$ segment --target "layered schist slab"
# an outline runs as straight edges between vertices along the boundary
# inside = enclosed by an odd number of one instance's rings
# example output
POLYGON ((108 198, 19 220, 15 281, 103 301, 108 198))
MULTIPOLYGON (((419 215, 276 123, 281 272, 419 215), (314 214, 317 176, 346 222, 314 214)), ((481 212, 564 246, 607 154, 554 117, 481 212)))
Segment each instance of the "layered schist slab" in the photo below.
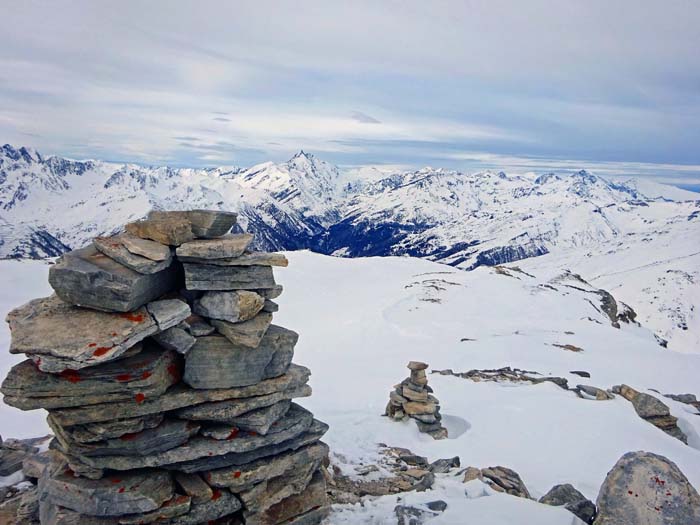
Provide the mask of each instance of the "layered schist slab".
POLYGON ((6 316, 12 332, 11 353, 24 353, 28 358, 11 369, 1 388, 6 403, 21 410, 46 409, 54 434, 39 481, 41 524, 93 524, 97 525, 234 523, 243 524, 320 523, 328 512, 323 467, 329 449, 320 440, 328 427, 292 400, 311 395, 308 369, 291 363, 299 334, 271 323, 282 288, 275 283, 272 267, 288 265, 284 255, 248 251, 253 235, 228 233, 235 223, 235 214, 204 210, 151 213, 146 219, 125 226, 126 231, 64 255, 50 271, 50 282, 56 294, 21 305, 6 316))

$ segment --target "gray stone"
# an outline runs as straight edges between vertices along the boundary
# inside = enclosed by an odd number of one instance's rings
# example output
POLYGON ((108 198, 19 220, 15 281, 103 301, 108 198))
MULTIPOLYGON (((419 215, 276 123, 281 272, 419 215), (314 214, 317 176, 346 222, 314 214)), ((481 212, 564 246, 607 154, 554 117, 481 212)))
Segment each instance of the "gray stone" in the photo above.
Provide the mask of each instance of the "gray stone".
POLYGON ((302 493, 310 484, 312 477, 319 467, 319 463, 306 463, 299 466, 292 471, 288 471, 277 477, 266 479, 249 489, 237 493, 245 508, 244 514, 249 516, 261 513, 283 500, 293 495, 302 493))
POLYGON ((261 312, 253 318, 247 321, 236 323, 231 323, 215 319, 211 320, 212 325, 223 335, 233 343, 239 345, 251 348, 257 348, 271 325, 273 317, 270 313, 261 312))
POLYGON ((321 506, 291 518, 284 522, 284 525, 320 525, 330 513, 330 506, 321 506))
POLYGON ((647 452, 639 451, 628 453, 622 456, 607 475, 597 497, 598 515, 595 520, 595 525, 635 525, 700 524, 700 497, 676 464, 662 456, 647 452))
POLYGON ((184 355, 193 347, 196 342, 196 338, 184 329, 178 326, 174 326, 153 336, 153 339, 162 347, 168 350, 173 350, 184 355))
POLYGON ((193 502, 197 504, 207 502, 212 498, 213 494, 212 488, 197 474, 175 473, 175 481, 186 494, 191 497, 193 502))
POLYGON ((199 431, 200 425, 189 421, 173 420, 165 420, 159 426, 136 433, 123 435, 117 438, 85 444, 72 441, 67 433, 59 426, 54 424, 52 428, 62 451, 69 455, 91 457, 120 455, 125 456, 144 456, 165 451, 184 444, 199 431))
POLYGON ((429 470, 434 473, 439 473, 443 474, 449 472, 451 469, 460 467, 460 458, 457 456, 451 458, 439 459, 430 464, 429 470))
POLYGON ((652 417, 665 416, 669 415, 670 413, 669 407, 654 396, 644 393, 639 393, 632 399, 632 403, 638 415, 645 419, 652 417))
POLYGON ((153 240, 165 245, 178 246, 195 238, 190 222, 186 217, 161 214, 156 216, 149 215, 148 219, 130 223, 125 226, 126 231, 132 235, 140 238, 153 240))
POLYGON ((272 426, 287 413, 291 404, 291 400, 283 400, 272 405, 250 411, 227 421, 232 425, 238 428, 242 431, 251 431, 262 435, 266 435, 272 426))
POLYGON ((71 304, 105 311, 130 312, 159 297, 175 287, 178 274, 177 265, 172 264, 167 268, 156 273, 146 274, 139 273, 120 264, 98 251, 93 244, 85 248, 66 253, 49 269, 49 283, 60 298, 71 304))
POLYGON ((274 313, 278 311, 279 311, 279 306, 276 302, 269 300, 265 299, 264 305, 262 309, 263 312, 274 313))
MULTIPOLYGON (((239 427, 232 424, 211 423, 204 424, 200 434, 213 439, 222 440, 228 440, 233 439, 241 435, 251 435, 249 436, 262 435, 254 431, 245 431, 239 427)), ((297 423, 300 418, 307 416, 306 412, 300 408, 297 404, 292 404, 287 412, 272 425, 265 436, 276 433, 284 432, 297 423), (289 415, 296 415, 296 417, 286 417, 289 415)))
POLYGON ((576 389, 581 392, 588 396, 592 397, 596 400, 610 400, 615 397, 604 390, 593 386, 587 385, 577 385, 576 389))
POLYGON ((179 324, 191 315, 191 311, 189 305, 185 302, 178 299, 167 299, 150 302, 146 306, 148 312, 152 315, 161 331, 166 330, 179 324))
POLYGON ((563 506, 575 515, 585 523, 592 524, 596 516, 596 508, 594 503, 589 500, 580 492, 570 484, 563 484, 555 486, 539 500, 540 503, 555 506, 563 506))
POLYGON ((410 361, 407 366, 410 370, 414 371, 423 370, 427 369, 429 365, 427 363, 416 361, 410 361))
POLYGON ((22 471, 26 477, 37 479, 40 478, 45 468, 47 468, 50 462, 50 457, 48 451, 30 455, 29 455, 22 461, 22 471))
POLYGON ((283 286, 276 283, 273 287, 260 289, 254 289, 254 291, 266 299, 272 300, 278 297, 282 294, 283 290, 283 286))
POLYGON ((189 222, 192 231, 195 237, 200 238, 216 238, 224 235, 229 232, 236 222, 237 214, 233 212, 213 210, 187 210, 185 211, 151 211, 147 218, 151 220, 168 220, 180 218, 189 222))
POLYGON ((54 474, 46 480, 45 489, 52 503, 72 510, 79 513, 94 516, 117 516, 128 514, 149 512, 159 508, 174 496, 174 484, 169 473, 164 471, 141 471, 120 474, 99 480, 91 480, 75 477, 71 473, 62 472, 54 474))
POLYGON ((149 513, 140 514, 129 516, 121 516, 118 519, 120 525, 143 525, 153 523, 162 523, 167 520, 181 516, 188 513, 191 508, 192 499, 188 496, 179 495, 175 494, 171 499, 167 501, 158 509, 149 513))
POLYGON ((281 423, 286 419, 292 419, 295 423, 284 430, 264 436, 241 433, 228 440, 217 440, 201 436, 197 436, 189 440, 185 445, 160 452, 141 457, 119 456, 79 457, 68 455, 69 463, 72 469, 78 471, 81 463, 96 469, 123 471, 143 468, 168 466, 204 458, 211 461, 212 457, 235 453, 241 454, 272 445, 280 444, 301 434, 311 427, 313 420, 313 414, 297 406, 289 411, 281 423), (74 463, 78 468, 73 468, 74 463))
POLYGON ((215 335, 199 338, 186 357, 184 381, 194 388, 203 389, 226 388, 252 385, 264 379, 284 374, 291 362, 294 346, 299 338, 297 333, 272 324, 256 349, 233 343, 225 337, 215 335), (227 374, 222 374, 221 370, 226 370, 227 374))
POLYGON ((207 421, 225 423, 234 426, 238 418, 251 411, 265 407, 269 407, 277 403, 294 398, 307 397, 311 395, 311 388, 307 384, 284 390, 264 395, 201 404, 183 409, 177 412, 178 417, 198 421, 207 421))
POLYGON ((265 304, 265 300, 261 296, 254 292, 241 290, 242 291, 213 291, 207 292, 199 299, 194 304, 194 312, 200 315, 212 319, 216 319, 236 323, 249 320, 255 317, 262 309, 265 304))
MULTIPOLYGON (((151 274, 159 272, 169 267, 172 262, 172 256, 169 249, 166 258, 159 260, 155 260, 132 253, 126 246, 122 237, 128 237, 132 239, 137 239, 129 234, 122 234, 112 237, 99 237, 93 240, 95 248, 105 255, 124 266, 142 274, 151 274)), ((168 249, 168 248, 152 241, 139 240, 143 242, 148 242, 168 249)))
POLYGON ((116 359, 137 343, 158 331, 158 326, 145 307, 124 314, 106 313, 73 306, 53 295, 47 298, 36 299, 10 312, 6 318, 12 332, 10 352, 15 354, 22 353, 28 354, 42 371, 51 372, 61 372, 67 368, 78 369, 116 359))
POLYGON ((306 446, 279 454, 275 456, 257 460, 247 464, 213 470, 206 473, 206 477, 211 485, 219 487, 226 487, 235 492, 248 490, 265 480, 281 476, 285 473, 296 469, 305 464, 320 464, 328 456, 329 450, 327 445, 321 442, 317 442, 306 446))
POLYGON ((179 366, 179 361, 174 353, 157 349, 151 343, 151 348, 136 355, 80 370, 68 370, 56 375, 39 372, 30 359, 12 367, 0 389, 5 397, 5 403, 23 410, 31 410, 39 408, 51 409, 121 401, 133 401, 135 396, 140 393, 148 397, 159 396, 177 381, 171 372, 173 366, 179 366))
POLYGON ((135 255, 138 255, 154 261, 164 261, 172 258, 172 252, 169 246, 150 240, 141 238, 125 233, 120 236, 121 242, 128 251, 135 255))
POLYGON ((187 323, 189 333, 196 337, 201 337, 205 336, 210 335, 216 331, 214 327, 198 315, 192 315, 184 321, 187 323))
MULTIPOLYGON (((308 382, 310 372, 307 368, 297 365, 291 365, 286 374, 282 376, 262 381, 254 385, 236 388, 209 390, 195 390, 181 383, 174 386, 160 396, 146 399, 139 403, 109 403, 73 408, 54 410, 52 415, 61 426, 67 426, 123 419, 135 418, 179 409, 190 406, 198 405, 202 403, 261 396, 302 386, 308 382)), ((172 370, 175 375, 179 374, 179 370, 172 370)))
POLYGON ((288 267, 288 261, 285 254, 268 252, 247 252, 235 258, 205 258, 197 256, 183 256, 178 252, 178 258, 184 262, 188 262, 217 265, 220 266, 251 266, 255 265, 284 267, 288 267))
POLYGON ((516 496, 530 499, 531 497, 520 476, 514 471, 508 468, 500 466, 481 469, 481 474, 484 479, 494 490, 507 493, 516 496))
POLYGON ((422 525, 439 515, 441 511, 429 509, 427 504, 424 506, 420 506, 398 505, 394 508, 394 512, 397 518, 397 525, 422 525))
MULTIPOLYGON (((92 443, 117 438, 129 434, 135 434, 147 429, 156 428, 163 420, 164 416, 160 414, 146 416, 127 419, 117 419, 103 422, 63 427, 63 431, 71 441, 81 443, 92 443)), ((51 426, 59 425, 52 414, 47 417, 51 426)))
POLYGON ((294 450, 317 442, 328 430, 328 425, 314 419, 311 425, 305 432, 279 443, 258 448, 248 452, 241 453, 235 452, 222 455, 196 459, 167 466, 164 468, 187 472, 198 472, 229 467, 236 465, 244 465, 263 458, 271 458, 287 451, 294 450))
POLYGON ((191 258, 195 258, 198 260, 223 259, 236 258, 242 255, 253 239, 253 235, 245 233, 241 234, 229 234, 215 239, 197 240, 184 243, 177 248, 176 253, 179 260, 187 261, 191 258))
POLYGON ((192 504, 190 511, 184 515, 173 519, 166 524, 168 525, 196 525, 212 523, 219 519, 234 513, 241 509, 241 504, 234 494, 217 489, 213 494, 209 501, 197 504, 192 504))
POLYGON ((197 264, 184 262, 186 288, 192 290, 248 290, 269 289, 275 286, 272 268, 268 266, 218 266, 206 264, 197 264))

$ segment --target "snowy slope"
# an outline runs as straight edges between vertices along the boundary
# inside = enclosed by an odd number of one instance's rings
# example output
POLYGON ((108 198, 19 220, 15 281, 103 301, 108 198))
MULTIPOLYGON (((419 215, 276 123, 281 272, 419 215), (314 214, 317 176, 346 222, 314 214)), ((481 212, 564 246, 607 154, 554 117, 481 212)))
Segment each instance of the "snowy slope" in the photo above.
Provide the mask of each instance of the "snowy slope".
MULTIPOLYGON (((567 378, 570 385, 589 384, 606 389, 621 382, 648 393, 699 393, 697 379, 700 355, 670 352, 659 345, 650 329, 626 323, 615 329, 585 284, 577 282, 578 290, 569 286, 577 278, 534 269, 524 272, 481 267, 469 273, 424 260, 402 257, 343 259, 303 251, 288 253, 290 266, 275 273, 285 288, 275 322, 300 332, 295 361, 312 368, 313 396, 301 402, 331 426, 325 439, 331 447, 333 463, 349 475, 359 466, 379 463, 379 443, 408 448, 432 460, 459 455, 463 467, 504 465, 517 471, 534 497, 540 497, 556 483, 571 483, 593 500, 608 470, 625 451, 646 450, 663 454, 677 463, 696 487, 700 487, 700 419, 693 408, 664 398, 689 438, 689 447, 639 418, 630 403, 618 397, 611 401, 587 401, 550 383, 538 384, 475 382, 456 377, 431 374, 428 378, 440 402, 452 438, 440 442, 418 432, 414 423, 395 423, 381 416, 391 387, 407 375, 407 360, 426 360, 435 369, 465 370, 509 366, 567 378), (584 351, 569 352, 553 344, 572 344, 584 351), (589 371, 590 380, 571 374, 571 369, 589 371)), ((457 476, 440 474, 432 491, 403 495, 408 504, 443 499, 449 504, 446 513, 430 522, 438 524, 485 523, 498 525, 529 524, 571 525, 576 522, 569 512, 509 496, 485 493, 482 487, 465 486, 457 476)), ((36 261, 1 261, 0 288, 11 293, 1 298, 3 314, 11 307, 46 291, 47 264, 36 261)), ((337 506, 327 524, 391 523, 397 496, 387 496, 359 505, 337 506)), ((2 435, 30 436, 46 431, 38 415, 2 408, 1 419, 13 422, 12 429, 0 428, 2 435)), ((7 328, 0 332, 0 375, 9 368, 7 328)))
POLYGON ((527 260, 528 267, 543 264, 557 272, 567 268, 589 279, 602 279, 600 286, 615 288, 673 350, 699 351, 698 279, 695 255, 700 241, 700 195, 646 181, 613 182, 584 171, 571 174, 508 174, 501 172, 464 173, 432 168, 406 172, 367 168, 342 170, 310 154, 301 152, 285 163, 264 163, 250 168, 179 169, 44 157, 33 149, 0 147, 0 257, 48 257, 85 244, 98 235, 114 233, 126 222, 139 218, 152 209, 213 208, 239 211, 241 228, 255 231, 257 247, 265 249, 304 249, 341 256, 410 255, 468 269, 527 260))

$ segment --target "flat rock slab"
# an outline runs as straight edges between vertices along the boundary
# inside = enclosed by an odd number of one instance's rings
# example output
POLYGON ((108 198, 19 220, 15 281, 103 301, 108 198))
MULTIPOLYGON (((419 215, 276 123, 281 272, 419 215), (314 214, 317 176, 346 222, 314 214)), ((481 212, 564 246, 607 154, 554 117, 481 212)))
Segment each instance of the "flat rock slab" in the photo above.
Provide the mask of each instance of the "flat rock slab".
POLYGON ((78 369, 116 359, 142 340, 158 331, 158 326, 145 307, 123 314, 107 313, 73 306, 63 301, 54 295, 47 298, 36 299, 10 312, 6 318, 12 332, 10 352, 15 354, 22 353, 28 354, 44 372, 60 372, 68 368, 78 369), (55 358, 53 364, 50 358, 55 358))
MULTIPOLYGON (((122 234, 111 237, 98 237, 93 241, 97 250, 119 263, 133 270, 143 274, 150 274, 159 272, 169 267, 172 262, 172 256, 168 247, 152 241, 148 241, 134 237, 129 234, 122 234), (126 246, 124 242, 125 236, 133 239, 137 239, 142 242, 148 242, 158 246, 163 246, 167 251, 167 256, 159 260, 154 260, 131 252, 126 246)), ((129 242, 133 246, 134 242, 129 242)))
POLYGON ((199 338, 187 355, 185 362, 184 381, 194 388, 203 389, 227 388, 252 385, 266 379, 284 374, 292 359, 294 347, 298 339, 297 333, 272 324, 256 349, 233 343, 224 336, 215 335, 199 338))
POLYGON ((238 258, 242 255, 253 240, 253 235, 245 233, 241 234, 230 234, 214 239, 196 240, 184 243, 175 250, 179 260, 186 261, 190 258, 195 258, 199 260, 238 258))
POLYGON ((166 525, 196 525, 212 523, 217 523, 219 519, 233 514, 241 509, 241 503, 235 496, 228 491, 218 490, 214 491, 210 500, 202 503, 192 505, 188 513, 168 521, 166 525))
POLYGON ((599 492, 597 500, 598 514, 595 521, 596 525, 635 525, 700 524, 700 496, 676 464, 664 457, 653 453, 639 451, 628 453, 622 456, 609 472, 599 492))
POLYGON ((312 392, 311 387, 307 385, 302 385, 265 395, 206 403, 183 409, 177 412, 178 417, 196 421, 205 421, 225 423, 231 426, 235 426, 235 422, 244 415, 254 410, 270 406, 286 400, 310 396, 312 392))
POLYGON ((207 264, 198 264, 183 262, 185 273, 185 281, 187 290, 246 290, 269 289, 274 287, 275 283, 272 268, 268 266, 219 266, 207 264))
POLYGON ((145 239, 152 240, 165 245, 178 246, 195 238, 190 221, 186 218, 182 216, 162 215, 153 215, 153 211, 147 219, 127 224, 125 228, 128 233, 137 237, 145 239))
POLYGON ((55 425, 51 427, 55 436, 63 451, 68 455, 92 457, 117 455, 130 456, 144 456, 165 451, 184 444, 192 437, 198 433, 200 426, 193 422, 178 420, 165 420, 159 426, 136 433, 126 434, 114 439, 85 444, 72 441, 69 433, 64 433, 62 427, 55 425))
POLYGON ((200 298, 195 301, 193 309, 196 314, 212 319, 217 319, 227 321, 231 323, 236 323, 249 320, 255 317, 262 309, 265 304, 265 299, 256 293, 251 291, 239 290, 241 291, 211 291, 207 292, 200 298))
POLYGON ((163 467, 187 473, 209 471, 216 469, 230 467, 236 465, 244 465, 265 458, 271 458, 287 451, 291 451, 318 442, 328 430, 328 425, 314 419, 311 426, 304 432, 299 435, 280 443, 263 447, 244 453, 237 452, 216 456, 187 461, 163 467))
POLYGON ((167 501, 158 509, 149 513, 141 514, 130 516, 123 516, 117 519, 120 525, 143 525, 151 523, 162 523, 166 520, 178 517, 189 513, 191 509, 192 499, 188 496, 177 494, 167 501))
MULTIPOLYGON (((264 434, 261 434, 253 430, 244 430, 243 428, 232 423, 224 424, 220 424, 216 423, 212 424, 204 423, 200 433, 204 436, 219 440, 226 440, 231 439, 241 434, 256 435, 267 435, 282 432, 286 430, 297 422, 299 416, 304 418, 306 411, 294 403, 287 407, 287 411, 271 425, 269 431, 264 434), (296 414, 298 417, 287 417, 296 414)), ((310 387, 304 387, 310 392, 310 387)))
POLYGON ((195 237, 200 238, 216 238, 224 235, 230 231, 232 227, 236 224, 237 214, 233 212, 212 210, 187 210, 185 211, 151 211, 147 218, 151 220, 164 221, 176 219, 183 219, 189 222, 192 231, 195 237))
POLYGON ((168 329, 153 336, 153 339, 163 348, 176 351, 181 354, 186 354, 193 347, 196 342, 196 338, 184 329, 179 326, 175 326, 168 329))
POLYGON ((169 473, 164 471, 141 471, 132 473, 123 473, 98 480, 93 480, 75 477, 69 472, 58 473, 45 480, 45 490, 52 503, 69 509, 79 513, 94 516, 116 516, 149 512, 159 508, 174 496, 174 483, 169 473))
POLYGON ((85 248, 66 253, 49 270, 49 283, 60 298, 71 304, 105 311, 130 312, 159 297, 172 289, 176 286, 179 265, 172 264, 157 273, 144 274, 130 269, 98 251, 93 244, 85 248))
POLYGON ((329 455, 329 447, 324 442, 317 442, 310 445, 299 448, 295 450, 285 452, 270 458, 260 459, 247 464, 210 471, 205 474, 207 479, 212 486, 229 488, 233 492, 248 490, 262 481, 280 476, 305 464, 320 462, 329 455))
POLYGON ((283 290, 283 286, 278 284, 277 284, 270 288, 256 289, 252 291, 254 291, 266 299, 272 300, 278 298, 282 294, 283 290))
POLYGON ((202 403, 261 396, 302 386, 308 382, 310 372, 308 368, 292 364, 284 375, 262 381, 254 385, 236 388, 209 390, 195 390, 181 383, 174 386, 160 396, 152 398, 147 398, 137 403, 109 403, 73 408, 53 410, 52 415, 61 426, 67 426, 110 421, 117 419, 127 419, 141 417, 201 404, 202 403))
MULTIPOLYGON (((294 438, 312 427, 313 417, 311 413, 299 407, 295 410, 290 410, 284 419, 290 419, 293 423, 285 426, 285 430, 264 436, 240 433, 227 440, 220 440, 199 436, 190 439, 185 445, 161 452, 141 457, 119 456, 81 457, 69 456, 71 467, 74 461, 96 469, 123 471, 153 467, 161 467, 204 458, 208 460, 216 456, 231 454, 242 454, 257 449, 279 444, 294 438)), ((74 470, 81 471, 78 464, 74 470)))
POLYGON ((326 486, 325 480, 321 472, 317 471, 311 482, 302 493, 292 495, 286 498, 267 509, 263 512, 245 516, 245 520, 246 525, 275 525, 283 523, 287 523, 294 518, 302 515, 317 508, 327 505, 326 486))
MULTIPOLYGON (((147 416, 127 419, 119 419, 98 423, 91 423, 66 427, 62 427, 64 432, 71 441, 81 443, 92 443, 120 437, 129 434, 134 434, 157 426, 163 421, 164 417, 161 413, 147 416)), ((50 413, 47 420, 51 426, 58 425, 58 423, 50 413)))
POLYGON ((132 254, 141 256, 156 262, 168 260, 172 258, 172 251, 170 247, 154 241, 137 237, 127 233, 123 233, 120 237, 121 242, 126 249, 132 254))
POLYGON ((212 499, 213 493, 211 486, 204 481, 199 474, 175 473, 175 481, 185 493, 191 497, 194 503, 204 503, 212 499))
POLYGON ((276 423, 280 419, 286 415, 291 405, 291 400, 283 400, 272 405, 247 412, 229 420, 230 424, 243 431, 251 431, 262 435, 266 435, 276 423))
POLYGON ((183 256, 178 251, 178 257, 182 262, 187 262, 216 265, 219 266, 252 266, 254 265, 267 266, 288 267, 288 261, 284 254, 272 252, 248 252, 236 257, 210 259, 194 256, 183 256))
POLYGON ((216 319, 211 319, 210 321, 217 331, 234 344, 251 348, 257 348, 271 325, 273 317, 271 313, 265 312, 261 312, 253 318, 249 320, 241 322, 233 323, 216 319))
POLYGON ((122 401, 133 401, 136 395, 140 393, 149 397, 159 396, 178 380, 179 374, 173 374, 173 367, 180 367, 179 360, 173 352, 158 349, 153 347, 131 357, 120 359, 100 365, 88 367, 81 370, 67 370, 59 374, 51 374, 40 372, 31 360, 27 360, 13 367, 0 388, 5 397, 5 404, 24 410, 31 410, 39 408, 52 409, 122 401))
POLYGON ((179 324, 191 315, 191 311, 189 305, 184 301, 177 299, 165 299, 151 302, 146 305, 148 311, 157 323, 159 330, 164 331, 179 324))
POLYGON ((293 495, 302 493, 309 485, 321 462, 312 462, 299 465, 294 470, 286 472, 277 477, 265 480, 250 489, 237 493, 245 508, 244 515, 251 515, 261 513, 283 500, 293 495))

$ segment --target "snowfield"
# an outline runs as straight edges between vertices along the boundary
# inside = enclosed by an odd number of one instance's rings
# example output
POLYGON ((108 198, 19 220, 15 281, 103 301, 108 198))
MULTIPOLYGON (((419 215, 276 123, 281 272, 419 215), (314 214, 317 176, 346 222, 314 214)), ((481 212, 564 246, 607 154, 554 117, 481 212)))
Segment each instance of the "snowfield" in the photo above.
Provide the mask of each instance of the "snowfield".
MULTIPOLYGON (((324 440, 330 445, 332 462, 346 474, 358 476, 355 467, 380 463, 379 443, 407 448, 432 460, 460 456, 462 467, 506 466, 518 472, 534 498, 539 498, 555 484, 570 483, 594 501, 607 472, 625 451, 644 450, 661 454, 676 462, 696 488, 700 486, 700 417, 693 407, 662 397, 688 437, 688 446, 638 417, 631 404, 619 396, 609 401, 586 400, 549 382, 539 384, 482 382, 431 373, 427 378, 441 404, 450 438, 439 442, 419 432, 414 422, 396 423, 382 416, 392 386, 408 376, 408 360, 426 361, 433 370, 450 368, 456 372, 508 366, 568 379, 569 386, 587 384, 606 389, 622 383, 647 393, 699 393, 700 354, 674 352, 661 346, 649 328, 623 323, 616 329, 588 290, 571 287, 571 275, 562 279, 545 257, 534 259, 523 270, 481 267, 469 272, 420 259, 405 257, 341 259, 304 251, 287 253, 290 267, 276 270, 277 280, 286 287, 274 322, 300 332, 295 361, 312 369, 313 396, 300 401, 331 427, 324 440), (569 373, 575 369, 590 372, 590 380, 569 373), (566 350, 554 344, 581 347, 580 353, 566 350)), ((449 503, 446 511, 429 523, 437 525, 467 523, 572 525, 581 522, 567 511, 495 492, 476 480, 464 485, 456 473, 438 475, 433 490, 367 500, 363 505, 336 505, 328 524, 395 523, 393 511, 398 499, 409 504, 441 499, 449 503)), ((0 281, 2 314, 25 301, 49 293, 46 263, 39 261, 0 261, 0 281)), ((1 406, 2 436, 31 437, 48 432, 41 412, 23 412, 1 406)), ((0 374, 20 359, 7 353, 9 333, 4 323, 0 335, 0 374)), ((597 288, 613 276, 602 276, 593 283, 597 288)))

